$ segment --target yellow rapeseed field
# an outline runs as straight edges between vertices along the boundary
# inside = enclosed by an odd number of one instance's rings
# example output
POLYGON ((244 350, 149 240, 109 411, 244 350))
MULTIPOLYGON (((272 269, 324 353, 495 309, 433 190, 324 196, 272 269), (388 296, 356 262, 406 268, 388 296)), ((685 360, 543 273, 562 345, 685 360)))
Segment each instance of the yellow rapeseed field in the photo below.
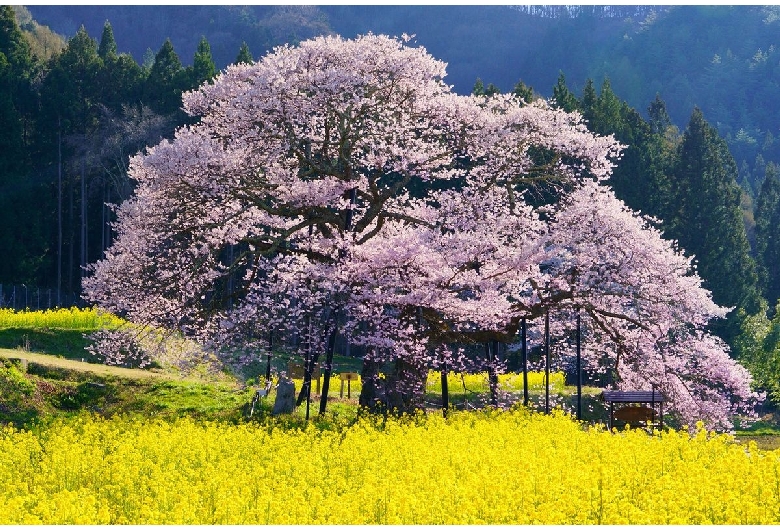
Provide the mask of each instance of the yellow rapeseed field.
POLYGON ((122 324, 122 320, 111 314, 92 308, 82 308, 72 307, 47 310, 28 311, 17 311, 13 309, 0 308, 0 328, 56 329, 90 331, 94 331, 103 328, 115 328, 122 324))
POLYGON ((519 409, 508 412, 452 413, 446 420, 435 414, 406 421, 365 419, 330 430, 285 430, 271 423, 233 425, 180 419, 174 422, 120 418, 106 420, 88 416, 58 421, 37 433, 4 428, 0 435, 0 524, 265 524, 531 524, 767 524, 780 522, 780 454, 734 443, 729 436, 672 432, 653 437, 639 431, 612 434, 596 429, 585 429, 561 413, 545 416, 519 409))
MULTIPOLYGON (((464 389, 473 392, 486 392, 490 390, 487 372, 468 374, 464 373, 450 372, 448 376, 448 387, 450 393, 462 393, 464 389)), ((500 389, 506 391, 523 391, 523 374, 516 372, 509 373, 499 374, 498 379, 500 389)), ((534 392, 545 391, 545 372, 530 371, 527 375, 529 390, 534 392)), ((565 374, 561 372, 550 372, 550 389, 552 393, 563 391, 565 384, 565 374)), ((427 378, 426 387, 428 391, 441 392, 441 373, 436 371, 430 371, 427 378)))
MULTIPOLYGON (((461 395, 466 392, 475 393, 485 393, 490 391, 487 372, 469 374, 465 373, 450 372, 448 376, 448 390, 451 396, 461 395)), ((504 391, 512 391, 517 392, 523 390, 523 373, 512 372, 499 375, 499 388, 504 391)), ((528 372, 528 384, 530 392, 541 392, 545 390, 544 382, 545 372, 528 372)), ((441 373, 436 371, 429 371, 426 381, 426 392, 442 393, 441 373)), ((563 392, 565 385, 565 374, 561 372, 551 372, 550 377, 550 391, 554 393, 563 392)), ((341 392, 341 381, 338 374, 333 374, 329 386, 331 392, 341 392)), ((359 378, 350 383, 349 391, 356 399, 362 388, 362 382, 359 378)), ((303 384, 303 378, 293 378, 297 388, 301 388, 303 384)), ((346 397, 348 389, 345 382, 343 392, 346 397)))

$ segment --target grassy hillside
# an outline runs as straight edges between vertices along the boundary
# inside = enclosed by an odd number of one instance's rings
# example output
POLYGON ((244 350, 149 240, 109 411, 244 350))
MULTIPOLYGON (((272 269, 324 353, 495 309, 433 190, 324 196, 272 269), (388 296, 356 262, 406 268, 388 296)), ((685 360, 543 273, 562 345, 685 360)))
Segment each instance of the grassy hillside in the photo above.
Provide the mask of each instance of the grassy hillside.
MULTIPOLYGON (((265 362, 261 360, 240 373, 205 365, 197 366, 185 372, 176 367, 153 363, 149 369, 131 369, 104 365, 83 350, 87 342, 86 333, 97 328, 117 324, 116 318, 89 310, 64 310, 44 312, 17 312, 0 309, 0 422, 22 427, 85 411, 107 417, 129 414, 170 420, 185 416, 201 420, 216 420, 234 423, 253 419, 269 417, 275 396, 274 392, 252 406, 252 402, 266 369, 265 362)), ((317 421, 326 425, 336 418, 355 417, 361 385, 356 381, 342 390, 338 373, 343 372, 360 372, 361 362, 358 358, 336 357, 329 395, 329 413, 317 421)), ((488 406, 489 396, 486 374, 451 374, 449 381, 450 402, 453 409, 474 410, 488 406)), ((761 421, 739 433, 746 440, 757 440, 761 447, 774 448, 780 445, 779 429, 774 414, 767 414, 761 421)), ((551 377, 551 406, 574 410, 576 403, 576 388, 565 384, 564 376, 561 372, 551 377)), ((606 418, 604 406, 598 398, 602 389, 586 387, 584 391, 584 420, 598 423, 606 418)), ((522 378, 515 374, 504 374, 500 380, 505 404, 522 401, 522 378)), ((530 373, 529 378, 530 404, 538 410, 544 410, 544 386, 542 374, 530 373)), ((441 408, 441 382, 438 374, 430 374, 426 392, 426 405, 431 411, 441 408)), ((288 357, 278 353, 273 358, 274 374, 287 370, 288 357)), ((304 425, 305 404, 287 421, 289 425, 304 425)), ((313 385, 311 416, 316 417, 319 400, 319 388, 313 385)), ((301 389, 302 380, 296 379, 296 388, 301 389)))

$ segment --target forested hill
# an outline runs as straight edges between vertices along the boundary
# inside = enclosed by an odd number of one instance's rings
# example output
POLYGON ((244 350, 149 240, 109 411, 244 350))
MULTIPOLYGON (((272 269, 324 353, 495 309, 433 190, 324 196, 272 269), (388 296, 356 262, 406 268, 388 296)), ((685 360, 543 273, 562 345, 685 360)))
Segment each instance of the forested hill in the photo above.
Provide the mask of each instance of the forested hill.
POLYGON ((201 36, 208 38, 216 64, 222 68, 234 59, 236 50, 244 40, 258 57, 277 44, 295 42, 319 34, 332 32, 350 37, 368 32, 399 36, 404 33, 416 35, 416 40, 433 54, 449 64, 448 82, 460 93, 469 93, 477 76, 489 79, 508 91, 520 76, 544 92, 551 90, 560 69, 582 82, 588 74, 587 66, 594 50, 618 41, 626 31, 633 33, 654 9, 648 6, 615 8, 623 11, 581 12, 565 11, 539 7, 523 10, 506 6, 156 6, 73 6, 50 5, 27 7, 37 21, 68 37, 73 36, 82 24, 90 35, 99 35, 106 20, 111 23, 117 42, 141 64, 169 37, 181 57, 192 57, 201 36))
POLYGON ((777 103, 780 99, 780 6, 638 6, 565 8, 561 6, 518 9, 505 6, 466 7, 366 6, 322 7, 333 30, 347 37, 370 30, 391 35, 411 34, 434 55, 448 62, 448 79, 459 93, 469 93, 477 76, 507 92, 520 80, 548 98, 560 72, 564 72, 571 91, 581 95, 588 78, 598 87, 608 78, 615 93, 644 114, 657 93, 663 98, 673 123, 682 129, 696 105, 726 140, 740 170, 740 182, 753 196, 759 191, 766 161, 780 161, 780 124, 777 119, 777 103))
POLYGON ((126 5, 38 5, 26 7, 37 21, 68 37, 73 37, 82 24, 90 35, 99 37, 106 21, 110 22, 121 51, 129 53, 140 64, 154 60, 154 55, 166 39, 170 39, 185 64, 194 55, 201 37, 205 36, 209 42, 214 60, 219 68, 223 68, 234 60, 242 42, 246 42, 255 57, 259 57, 274 46, 289 42, 295 42, 331 31, 326 14, 316 7, 298 6, 266 6, 164 5, 160 6, 126 5))
POLYGON ((682 129, 695 105, 727 141, 737 162, 743 186, 754 196, 762 181, 766 160, 780 161, 780 133, 775 106, 780 97, 780 6, 737 6, 534 6, 522 8, 506 6, 117 6, 40 6, 28 7, 37 21, 70 38, 83 23, 90 36, 98 37, 106 20, 111 23, 121 51, 129 52, 139 64, 150 63, 167 37, 185 64, 193 56, 201 36, 207 37, 218 69, 232 62, 243 40, 257 58, 273 46, 331 32, 349 37, 369 31, 393 35, 414 34, 417 42, 448 63, 448 81, 460 93, 469 93, 478 77, 507 92, 520 79, 548 98, 560 72, 564 72, 571 89, 579 95, 589 77, 598 86, 608 77, 616 94, 643 112, 658 92, 666 103, 672 122, 682 129))

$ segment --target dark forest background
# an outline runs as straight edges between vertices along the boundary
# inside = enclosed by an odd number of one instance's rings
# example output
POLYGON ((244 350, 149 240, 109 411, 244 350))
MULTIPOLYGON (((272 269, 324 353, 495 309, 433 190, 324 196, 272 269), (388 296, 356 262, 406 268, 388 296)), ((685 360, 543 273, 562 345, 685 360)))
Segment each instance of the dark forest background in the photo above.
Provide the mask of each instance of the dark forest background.
POLYGON ((112 205, 133 193, 125 171, 130 155, 169 136, 189 119, 179 110, 181 93, 211 79, 229 64, 259 58, 275 46, 334 32, 349 38, 366 32, 415 35, 414 42, 448 64, 448 81, 458 93, 514 92, 527 101, 540 96, 563 108, 581 112, 594 132, 614 135, 628 147, 610 183, 628 206, 653 216, 662 232, 696 258, 697 269, 718 303, 735 308, 728 319, 713 326, 768 390, 780 376, 780 319, 775 310, 780 294, 780 108, 780 7, 676 6, 429 6, 4 6, 0 12, 0 222, 0 285, 22 284, 78 293, 85 265, 99 259, 111 242, 112 205))

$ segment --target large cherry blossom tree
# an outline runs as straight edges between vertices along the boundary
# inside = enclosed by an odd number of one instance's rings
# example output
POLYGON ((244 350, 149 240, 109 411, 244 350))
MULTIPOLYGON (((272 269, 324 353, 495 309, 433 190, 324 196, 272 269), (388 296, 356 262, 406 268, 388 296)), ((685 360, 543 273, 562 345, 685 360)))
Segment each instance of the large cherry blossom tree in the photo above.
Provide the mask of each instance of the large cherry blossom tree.
MULTIPOLYGON (((364 388, 376 393, 378 366, 392 361, 398 369, 389 380, 399 408, 416 407, 427 368, 457 361, 455 345, 511 340, 519 321, 555 307, 563 316, 580 309, 587 315, 592 343, 590 358, 607 357, 625 386, 658 386, 669 393, 680 416, 727 426, 729 413, 750 398, 748 374, 729 358, 723 345, 702 331, 710 318, 722 316, 684 257, 601 186, 621 150, 613 138, 589 134, 578 115, 553 109, 541 101, 529 105, 510 96, 459 96, 444 83, 445 65, 403 39, 369 35, 352 40, 326 36, 277 49, 256 63, 231 66, 213 81, 184 96, 184 109, 198 121, 132 160, 130 174, 137 184, 134 197, 118 207, 117 240, 84 283, 86 297, 103 308, 124 315, 137 326, 178 330, 222 352, 259 352, 271 335, 296 336, 310 376, 312 362, 325 351, 324 372, 329 373, 336 332, 367 348, 364 388), (560 199, 544 207, 534 206, 540 185, 560 199)), ((104 337, 100 347, 115 352, 133 351, 114 336, 104 337)))

